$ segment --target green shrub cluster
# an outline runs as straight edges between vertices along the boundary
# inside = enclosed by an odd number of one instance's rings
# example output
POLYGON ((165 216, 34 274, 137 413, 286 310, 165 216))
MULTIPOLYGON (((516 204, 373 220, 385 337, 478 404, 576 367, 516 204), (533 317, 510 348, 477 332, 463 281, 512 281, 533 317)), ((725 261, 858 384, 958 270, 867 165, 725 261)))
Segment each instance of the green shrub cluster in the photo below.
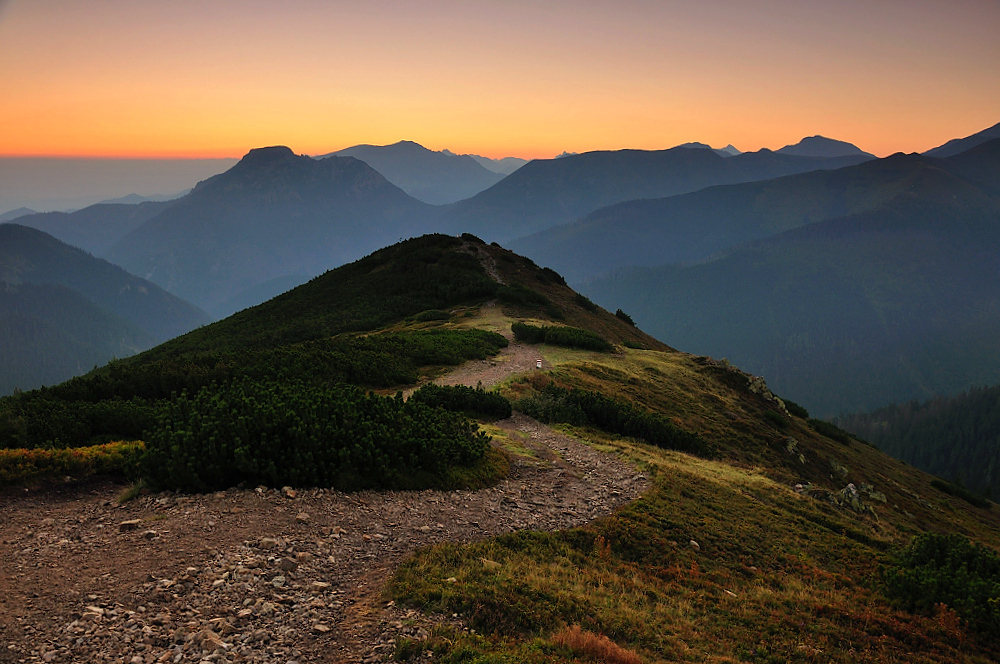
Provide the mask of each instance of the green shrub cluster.
POLYGON ((791 415, 804 419, 809 419, 809 413, 806 408, 790 400, 782 398, 782 400, 785 405, 786 409, 791 415))
POLYGON ((820 419, 808 419, 808 423, 814 431, 820 434, 845 445, 849 445, 852 438, 850 434, 842 429, 831 423, 820 419))
POLYGON ((619 319, 631 326, 635 326, 634 319, 633 321, 632 317, 619 308, 616 311, 615 316, 619 319))
POLYGON ((619 401, 594 392, 575 389, 569 390, 550 384, 534 395, 523 398, 513 404, 514 408, 544 422, 562 422, 579 426, 592 426, 610 433, 632 437, 661 448, 683 451, 706 457, 713 457, 717 454, 710 444, 697 435, 678 429, 663 416, 638 409, 630 403, 619 401))
POLYGON ((888 595, 902 607, 911 612, 932 614, 938 604, 944 604, 952 609, 974 629, 985 634, 1000 635, 1000 557, 993 551, 960 535, 921 534, 900 555, 896 565, 882 568, 882 576, 888 595))
POLYGON ((970 491, 961 485, 938 479, 931 480, 931 486, 941 491, 959 498, 978 508, 985 509, 991 509, 992 505, 990 501, 984 497, 970 491))
POLYGON ((139 439, 155 422, 155 403, 171 400, 171 394, 194 394, 214 384, 223 385, 233 381, 302 381, 320 384, 340 382, 367 387, 389 387, 417 382, 420 366, 455 365, 469 359, 482 359, 494 355, 509 342, 500 334, 482 330, 431 330, 355 337, 345 336, 277 348, 177 359, 164 359, 146 364, 120 362, 110 365, 106 371, 74 379, 56 387, 27 392, 0 400, 0 439, 11 448, 77 447, 113 439, 139 439))
POLYGON ((509 285, 500 286, 497 292, 497 299, 502 303, 519 306, 548 306, 552 304, 549 298, 542 294, 519 283, 509 285))
POLYGON ((421 322, 442 321, 449 320, 451 316, 448 312, 435 309, 427 310, 416 315, 414 318, 417 322, 421 322))
POLYGON ((140 473, 152 486, 198 492, 226 488, 242 484, 331 486, 343 489, 398 488, 423 483, 418 480, 441 475, 452 466, 470 466, 483 457, 489 440, 471 422, 456 414, 417 402, 404 402, 400 393, 394 398, 377 396, 348 386, 320 386, 299 382, 266 384, 247 381, 203 389, 191 397, 186 393, 164 405, 154 429, 148 434, 146 450, 140 461, 140 473))
POLYGON ((786 429, 790 424, 790 420, 784 415, 776 411, 768 409, 763 412, 763 417, 778 429, 786 429))
POLYGON ((572 348, 602 352, 610 352, 614 348, 608 341, 593 332, 577 328, 558 326, 534 326, 519 322, 512 324, 512 331, 517 339, 526 343, 545 343, 572 348))
POLYGON ((579 293, 575 293, 573 301, 584 309, 590 312, 597 312, 598 306, 587 297, 579 293))
POLYGON ((450 386, 441 386, 434 384, 427 384, 412 394, 411 399, 424 404, 443 408, 455 412, 465 413, 470 416, 490 420, 504 419, 510 417, 512 413, 512 408, 509 400, 496 392, 488 392, 480 386, 475 388, 462 385, 450 386))

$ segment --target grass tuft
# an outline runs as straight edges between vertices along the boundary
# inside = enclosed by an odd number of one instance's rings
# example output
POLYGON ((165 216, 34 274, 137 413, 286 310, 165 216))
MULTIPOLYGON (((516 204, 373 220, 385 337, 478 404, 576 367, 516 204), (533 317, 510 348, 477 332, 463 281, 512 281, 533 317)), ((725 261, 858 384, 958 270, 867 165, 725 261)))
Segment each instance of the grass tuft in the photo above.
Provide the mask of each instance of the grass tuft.
POLYGON ((612 641, 608 637, 583 630, 578 624, 564 629, 556 634, 551 639, 552 643, 569 649, 577 656, 604 664, 642 664, 642 659, 635 653, 623 648, 612 641))

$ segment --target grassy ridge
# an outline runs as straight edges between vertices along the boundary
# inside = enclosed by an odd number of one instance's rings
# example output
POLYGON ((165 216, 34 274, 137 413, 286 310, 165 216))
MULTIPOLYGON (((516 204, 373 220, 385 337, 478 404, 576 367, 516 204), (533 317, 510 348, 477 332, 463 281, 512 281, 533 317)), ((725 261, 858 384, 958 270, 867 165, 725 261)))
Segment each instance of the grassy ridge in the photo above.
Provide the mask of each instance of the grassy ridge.
POLYGON ((801 497, 763 477, 708 460, 694 467, 681 457, 660 457, 653 489, 640 500, 590 527, 554 533, 517 533, 470 545, 442 544, 423 551, 400 567, 389 590, 395 599, 431 610, 460 614, 487 638, 463 640, 449 647, 439 643, 441 662, 574 662, 551 645, 551 638, 563 625, 578 624, 640 654, 647 661, 856 662, 860 652, 870 662, 975 662, 1000 653, 994 641, 934 616, 913 615, 894 608, 877 583, 871 583, 881 563, 889 561, 889 542, 869 536, 871 524, 817 501, 801 497))

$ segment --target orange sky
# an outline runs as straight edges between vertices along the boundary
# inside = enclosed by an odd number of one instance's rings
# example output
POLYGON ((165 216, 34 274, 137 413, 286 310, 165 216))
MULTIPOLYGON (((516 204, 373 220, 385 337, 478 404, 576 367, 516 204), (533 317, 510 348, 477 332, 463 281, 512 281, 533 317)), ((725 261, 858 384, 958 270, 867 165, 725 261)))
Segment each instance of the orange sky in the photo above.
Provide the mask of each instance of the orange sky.
POLYGON ((429 147, 494 156, 550 157, 561 152, 625 148, 662 149, 692 140, 747 150, 777 148, 814 133, 849 141, 875 154, 921 151, 1000 122, 1000 3, 995 0, 708 0, 526 1, 431 0, 347 2, 323 0, 0 0, 0 155, 182 156, 239 157, 252 147, 282 143, 301 153, 320 154, 359 143, 385 144, 408 138, 429 147))

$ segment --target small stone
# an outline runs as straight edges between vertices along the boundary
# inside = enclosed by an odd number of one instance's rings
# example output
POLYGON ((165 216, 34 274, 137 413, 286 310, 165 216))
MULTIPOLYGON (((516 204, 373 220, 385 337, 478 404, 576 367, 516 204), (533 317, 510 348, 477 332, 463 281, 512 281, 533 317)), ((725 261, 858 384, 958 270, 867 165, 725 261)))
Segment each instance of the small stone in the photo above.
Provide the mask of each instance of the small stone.
POLYGON ((152 530, 146 530, 142 535, 143 538, 149 540, 155 539, 159 537, 158 531, 152 530))
POLYGON ((445 582, 451 584, 457 583, 457 578, 455 577, 449 577, 445 579, 445 582))
POLYGON ((271 582, 272 585, 277 588, 281 588, 285 586, 287 582, 286 577, 280 575, 274 577, 271 582))
POLYGON ((310 588, 313 592, 322 592, 331 588, 331 584, 327 582, 315 581, 311 583, 310 588))
POLYGON ((288 558, 283 558, 278 562, 278 567, 282 570, 288 572, 295 571, 298 567, 298 562, 292 559, 288 558))
POLYGON ((313 626, 313 630, 318 633, 328 633, 331 628, 323 623, 318 623, 313 626))
POLYGON ((296 517, 296 520, 298 523, 305 524, 309 523, 311 518, 309 514, 304 512, 299 512, 296 517))
POLYGON ((698 542, 692 539, 689 543, 692 548, 697 551, 700 551, 700 546, 698 542))
POLYGON ((286 487, 282 487, 282 492, 285 497, 290 499, 294 499, 297 497, 297 493, 294 489, 289 486, 284 486, 286 487))
POLYGON ((142 520, 138 519, 129 520, 123 521, 119 524, 119 531, 122 532, 135 531, 139 526, 142 520))

